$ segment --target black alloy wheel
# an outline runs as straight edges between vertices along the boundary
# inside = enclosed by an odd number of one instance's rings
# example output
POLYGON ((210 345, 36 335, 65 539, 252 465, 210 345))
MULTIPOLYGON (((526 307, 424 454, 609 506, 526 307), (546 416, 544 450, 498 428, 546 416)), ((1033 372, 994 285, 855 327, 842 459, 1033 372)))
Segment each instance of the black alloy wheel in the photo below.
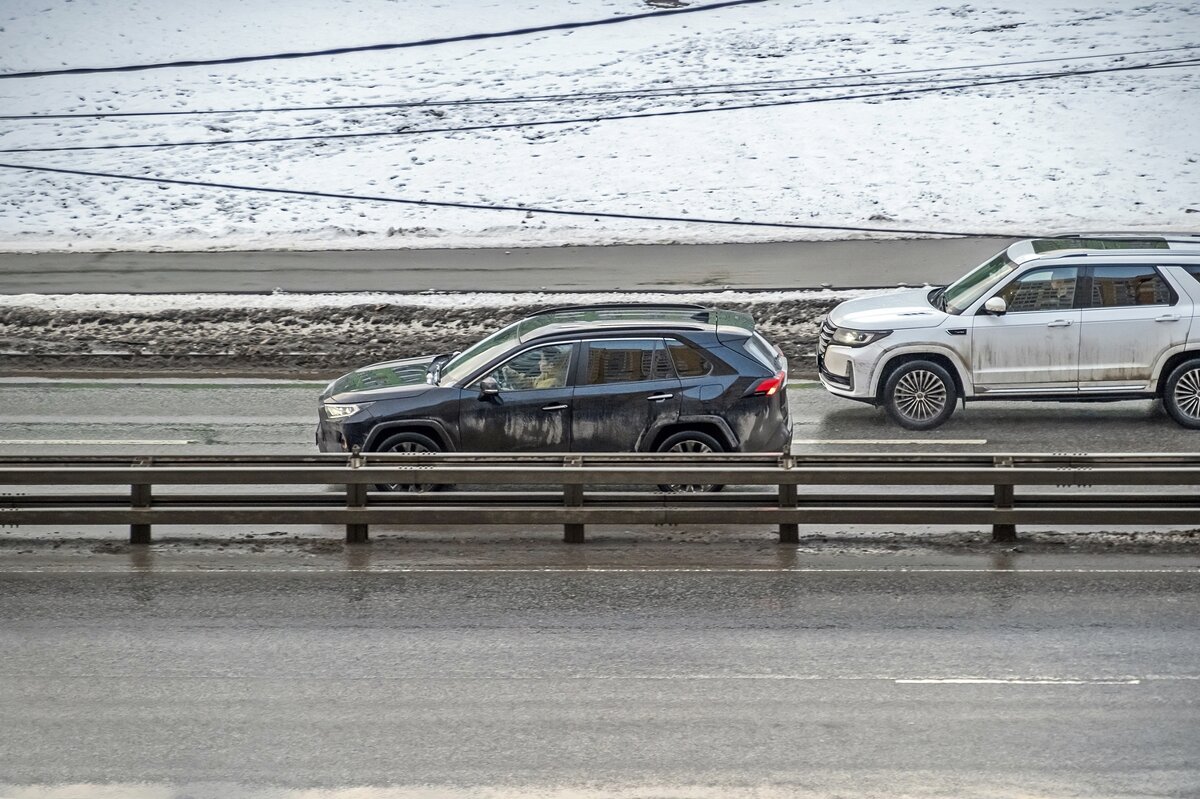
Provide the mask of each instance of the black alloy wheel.
MULTIPOLYGON (((712 436, 698 431, 683 431, 669 436, 658 445, 658 452, 665 452, 691 454, 718 453, 724 451, 724 447, 712 436)), ((725 486, 718 484, 660 484, 658 487, 660 491, 671 493, 689 493, 716 492, 722 490, 725 486)))
MULTIPOLYGON (((393 453, 418 455, 439 452, 443 449, 432 439, 422 434, 411 432, 405 432, 388 437, 377 446, 376 451, 382 453, 393 453)), ((375 488, 380 491, 403 492, 419 493, 441 489, 443 485, 422 483, 389 483, 387 484, 376 484, 375 488)))

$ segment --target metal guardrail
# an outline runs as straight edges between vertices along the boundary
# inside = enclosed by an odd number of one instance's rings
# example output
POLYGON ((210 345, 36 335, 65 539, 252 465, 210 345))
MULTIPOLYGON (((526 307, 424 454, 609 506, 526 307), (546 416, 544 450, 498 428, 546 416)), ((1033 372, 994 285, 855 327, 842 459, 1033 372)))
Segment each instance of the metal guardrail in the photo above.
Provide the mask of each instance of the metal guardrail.
POLYGON ((587 524, 673 524, 778 525, 781 543, 797 543, 799 524, 991 524, 995 541, 1016 541, 1016 525, 1200 524, 1200 454, 821 454, 817 455, 529 454, 356 454, 351 455, 275 456, 0 456, 0 485, 53 487, 47 494, 6 490, 0 504, 0 525, 129 525, 131 544, 150 543, 152 525, 305 524, 345 526, 347 543, 367 542, 369 525, 469 525, 562 524, 567 542, 582 543, 587 524), (666 484, 717 484, 758 489, 712 493, 671 493, 644 489, 666 484), (1159 488, 1158 492, 1016 492, 1017 486, 1159 488), (413 492, 372 491, 372 486, 395 483, 450 486, 452 490, 413 492), (155 493, 155 487, 230 487, 215 493, 155 493), (80 489, 127 485, 128 493, 89 493, 80 489), (986 488, 970 493, 932 493, 934 488, 986 488), (812 490, 831 486, 843 488, 837 492, 812 490))

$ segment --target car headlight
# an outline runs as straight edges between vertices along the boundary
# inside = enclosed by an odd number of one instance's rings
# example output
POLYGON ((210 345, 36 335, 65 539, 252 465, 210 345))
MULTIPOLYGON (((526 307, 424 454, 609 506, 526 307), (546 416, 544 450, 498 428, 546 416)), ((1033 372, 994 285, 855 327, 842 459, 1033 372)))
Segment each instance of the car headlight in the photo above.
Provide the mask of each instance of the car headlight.
POLYGON ((866 346, 891 334, 892 330, 862 331, 845 328, 837 328, 833 334, 832 343, 845 346, 856 347, 866 346))
POLYGON ((327 417, 331 419, 339 419, 351 416, 368 407, 374 403, 366 402, 365 403, 349 404, 325 404, 324 407, 327 417))

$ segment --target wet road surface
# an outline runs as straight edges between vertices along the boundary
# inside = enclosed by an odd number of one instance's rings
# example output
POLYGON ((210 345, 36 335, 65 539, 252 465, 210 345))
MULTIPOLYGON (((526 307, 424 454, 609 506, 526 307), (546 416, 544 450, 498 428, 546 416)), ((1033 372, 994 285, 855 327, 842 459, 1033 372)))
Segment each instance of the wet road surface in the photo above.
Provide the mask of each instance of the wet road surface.
MULTIPOLYGON (((324 383, 260 381, 235 379, 189 380, 43 380, 13 378, 0 380, 0 453, 275 453, 312 453, 318 394, 324 383)), ((788 387, 794 426, 793 452, 1037 452, 1042 453, 1165 452, 1200 452, 1200 433, 1180 428, 1152 401, 1095 404, 980 402, 959 409, 945 426, 927 433, 906 431, 893 424, 881 410, 832 396, 818 385, 807 383, 788 387)))
POLYGON ((731 245, 663 245, 508 249, 308 252, 148 253, 0 253, 0 293, 82 293, 269 292, 279 288, 291 292, 408 291, 536 291, 542 289, 588 291, 653 291, 731 287, 739 289, 814 288, 831 281, 836 287, 872 287, 952 281, 1011 243, 1012 239, 973 239, 813 242, 731 245))
POLYGON ((56 572, 0 572, 0 783, 38 786, 35 795, 84 796, 190 796, 301 796, 299 788, 356 789, 337 795, 384 799, 387 786, 406 788, 399 796, 480 796, 486 787, 514 796, 634 796, 1193 797, 1200 786, 1200 658, 1200 573, 1194 559, 1062 557, 998 564, 986 556, 823 559, 762 571, 576 571, 532 563, 529 571, 367 571, 332 568, 306 573, 277 572, 227 554, 202 565, 163 560, 129 570, 102 558, 58 562, 56 572))

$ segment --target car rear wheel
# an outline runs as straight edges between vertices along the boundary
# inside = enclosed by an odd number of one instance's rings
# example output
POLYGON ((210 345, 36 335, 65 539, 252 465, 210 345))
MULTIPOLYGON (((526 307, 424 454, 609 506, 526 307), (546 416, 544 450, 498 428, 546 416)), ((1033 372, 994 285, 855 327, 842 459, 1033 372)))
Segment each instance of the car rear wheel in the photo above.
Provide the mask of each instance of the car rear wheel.
POLYGON ((951 417, 957 398, 957 392, 953 379, 944 367, 931 361, 919 360, 905 363, 893 370, 886 380, 882 397, 884 406, 891 418, 902 427, 912 430, 928 430, 938 427, 951 417))
MULTIPOLYGON (((379 444, 375 451, 382 453, 392 453, 417 455, 440 452, 442 448, 432 439, 422 434, 411 432, 405 432, 388 437, 379 444)), ((376 489, 380 491, 414 492, 423 492, 442 489, 443 485, 419 483, 390 483, 388 484, 376 484, 376 489)))
POLYGON ((1200 429, 1200 360, 1191 360, 1180 365, 1172 371, 1165 384, 1162 398, 1164 408, 1173 419, 1182 426, 1193 429, 1200 429))
MULTIPOLYGON (((698 431, 682 431, 666 438, 658 445, 658 451, 666 453, 694 454, 717 453, 724 451, 724 447, 712 436, 698 431)), ((664 492, 679 493, 718 492, 725 486, 717 484, 661 484, 657 487, 664 492)))

